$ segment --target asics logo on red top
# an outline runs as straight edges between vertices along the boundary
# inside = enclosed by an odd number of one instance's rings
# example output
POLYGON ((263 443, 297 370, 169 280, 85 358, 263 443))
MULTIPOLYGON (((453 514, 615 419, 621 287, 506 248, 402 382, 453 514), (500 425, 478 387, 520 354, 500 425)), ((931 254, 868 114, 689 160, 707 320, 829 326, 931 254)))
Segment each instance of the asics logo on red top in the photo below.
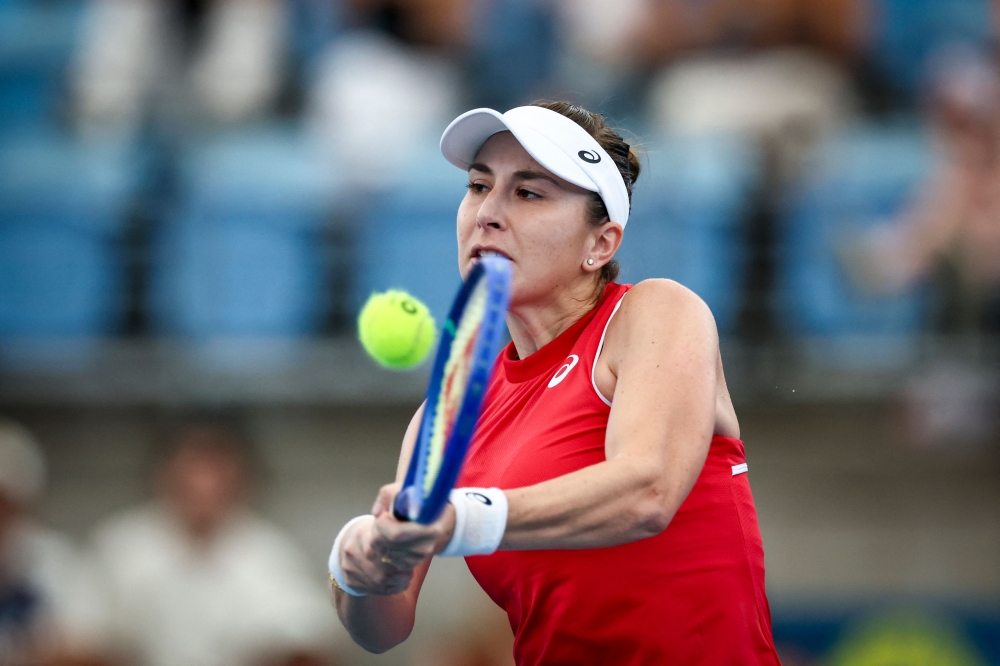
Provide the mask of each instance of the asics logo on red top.
POLYGON ((548 384, 548 388, 552 388, 558 385, 579 362, 579 355, 572 354, 568 358, 567 362, 560 367, 548 384))

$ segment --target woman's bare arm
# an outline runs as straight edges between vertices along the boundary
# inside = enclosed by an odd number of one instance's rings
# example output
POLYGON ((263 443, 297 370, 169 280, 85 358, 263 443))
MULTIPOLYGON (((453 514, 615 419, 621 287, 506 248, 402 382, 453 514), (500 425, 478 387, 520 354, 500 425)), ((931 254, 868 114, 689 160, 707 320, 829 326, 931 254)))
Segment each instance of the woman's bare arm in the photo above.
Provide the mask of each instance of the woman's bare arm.
POLYGON ((908 288, 931 270, 935 257, 948 248, 968 210, 968 184, 966 174, 951 165, 945 165, 924 184, 919 195, 912 201, 892 225, 875 229, 868 237, 866 273, 865 278, 881 289, 895 291, 908 288))
POLYGON ((356 590, 369 592, 368 596, 356 597, 334 588, 335 603, 339 617, 354 641, 370 652, 382 653, 404 641, 412 631, 415 617, 415 608, 421 587, 430 565, 430 554, 410 569, 402 556, 388 563, 381 561, 384 551, 380 529, 385 522, 396 523, 391 516, 391 502, 406 473, 415 443, 424 407, 420 406, 411 420, 404 437, 396 474, 397 483, 381 489, 372 512, 377 518, 371 523, 359 523, 344 537, 341 561, 347 584, 356 590))
POLYGON ((606 438, 606 461, 536 485, 506 491, 509 504, 508 524, 500 549, 574 549, 612 546, 656 535, 664 530, 690 490, 702 469, 714 430, 716 409, 718 338, 711 312, 695 294, 677 284, 666 280, 650 280, 631 289, 609 328, 603 353, 612 372, 617 378, 606 438))

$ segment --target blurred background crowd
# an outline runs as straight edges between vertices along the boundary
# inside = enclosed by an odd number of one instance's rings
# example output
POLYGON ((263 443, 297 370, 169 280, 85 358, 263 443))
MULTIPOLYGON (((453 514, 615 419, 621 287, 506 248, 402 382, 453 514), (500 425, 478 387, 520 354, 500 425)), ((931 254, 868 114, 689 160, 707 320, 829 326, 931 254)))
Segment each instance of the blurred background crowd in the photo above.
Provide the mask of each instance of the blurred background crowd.
POLYGON ((411 642, 379 658, 349 645, 326 599, 324 565, 330 542, 344 520, 367 509, 379 485, 390 479, 408 414, 418 404, 427 375, 388 373, 367 362, 353 338, 354 316, 372 289, 408 288, 441 320, 458 280, 453 224, 465 177, 440 157, 436 139, 453 116, 476 105, 505 109, 541 98, 568 99, 605 114, 642 148, 644 165, 620 258, 624 282, 670 276, 706 299, 719 324, 729 383, 741 417, 766 549, 776 638, 786 665, 1000 665, 1000 2, 988 0, 0 0, 0 415, 0 650, 0 666, 75 664, 221 666, 268 664, 508 664, 510 631, 458 562, 435 563, 411 642))

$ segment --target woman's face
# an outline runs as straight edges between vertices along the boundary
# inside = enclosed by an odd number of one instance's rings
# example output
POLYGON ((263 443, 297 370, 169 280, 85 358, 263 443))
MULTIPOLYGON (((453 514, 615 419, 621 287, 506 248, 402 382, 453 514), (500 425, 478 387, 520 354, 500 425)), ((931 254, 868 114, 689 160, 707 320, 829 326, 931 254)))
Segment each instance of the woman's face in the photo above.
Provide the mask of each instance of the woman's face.
POLYGON ((457 226, 460 273, 466 277, 483 251, 492 250, 508 257, 513 262, 512 306, 543 300, 586 277, 583 267, 599 231, 587 223, 587 206, 591 193, 552 174, 532 158, 508 131, 493 135, 485 142, 469 172, 468 191, 459 208, 457 226))

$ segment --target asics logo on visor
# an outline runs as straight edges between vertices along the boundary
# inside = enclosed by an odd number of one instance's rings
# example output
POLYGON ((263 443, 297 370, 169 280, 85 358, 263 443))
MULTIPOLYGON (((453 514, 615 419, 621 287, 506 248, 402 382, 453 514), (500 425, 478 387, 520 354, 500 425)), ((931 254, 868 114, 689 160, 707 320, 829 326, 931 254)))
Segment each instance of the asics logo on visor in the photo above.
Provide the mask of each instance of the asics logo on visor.
POLYGON ((593 164, 595 164, 601 161, 601 156, 591 151, 586 150, 582 150, 578 152, 578 156, 584 161, 593 164))

